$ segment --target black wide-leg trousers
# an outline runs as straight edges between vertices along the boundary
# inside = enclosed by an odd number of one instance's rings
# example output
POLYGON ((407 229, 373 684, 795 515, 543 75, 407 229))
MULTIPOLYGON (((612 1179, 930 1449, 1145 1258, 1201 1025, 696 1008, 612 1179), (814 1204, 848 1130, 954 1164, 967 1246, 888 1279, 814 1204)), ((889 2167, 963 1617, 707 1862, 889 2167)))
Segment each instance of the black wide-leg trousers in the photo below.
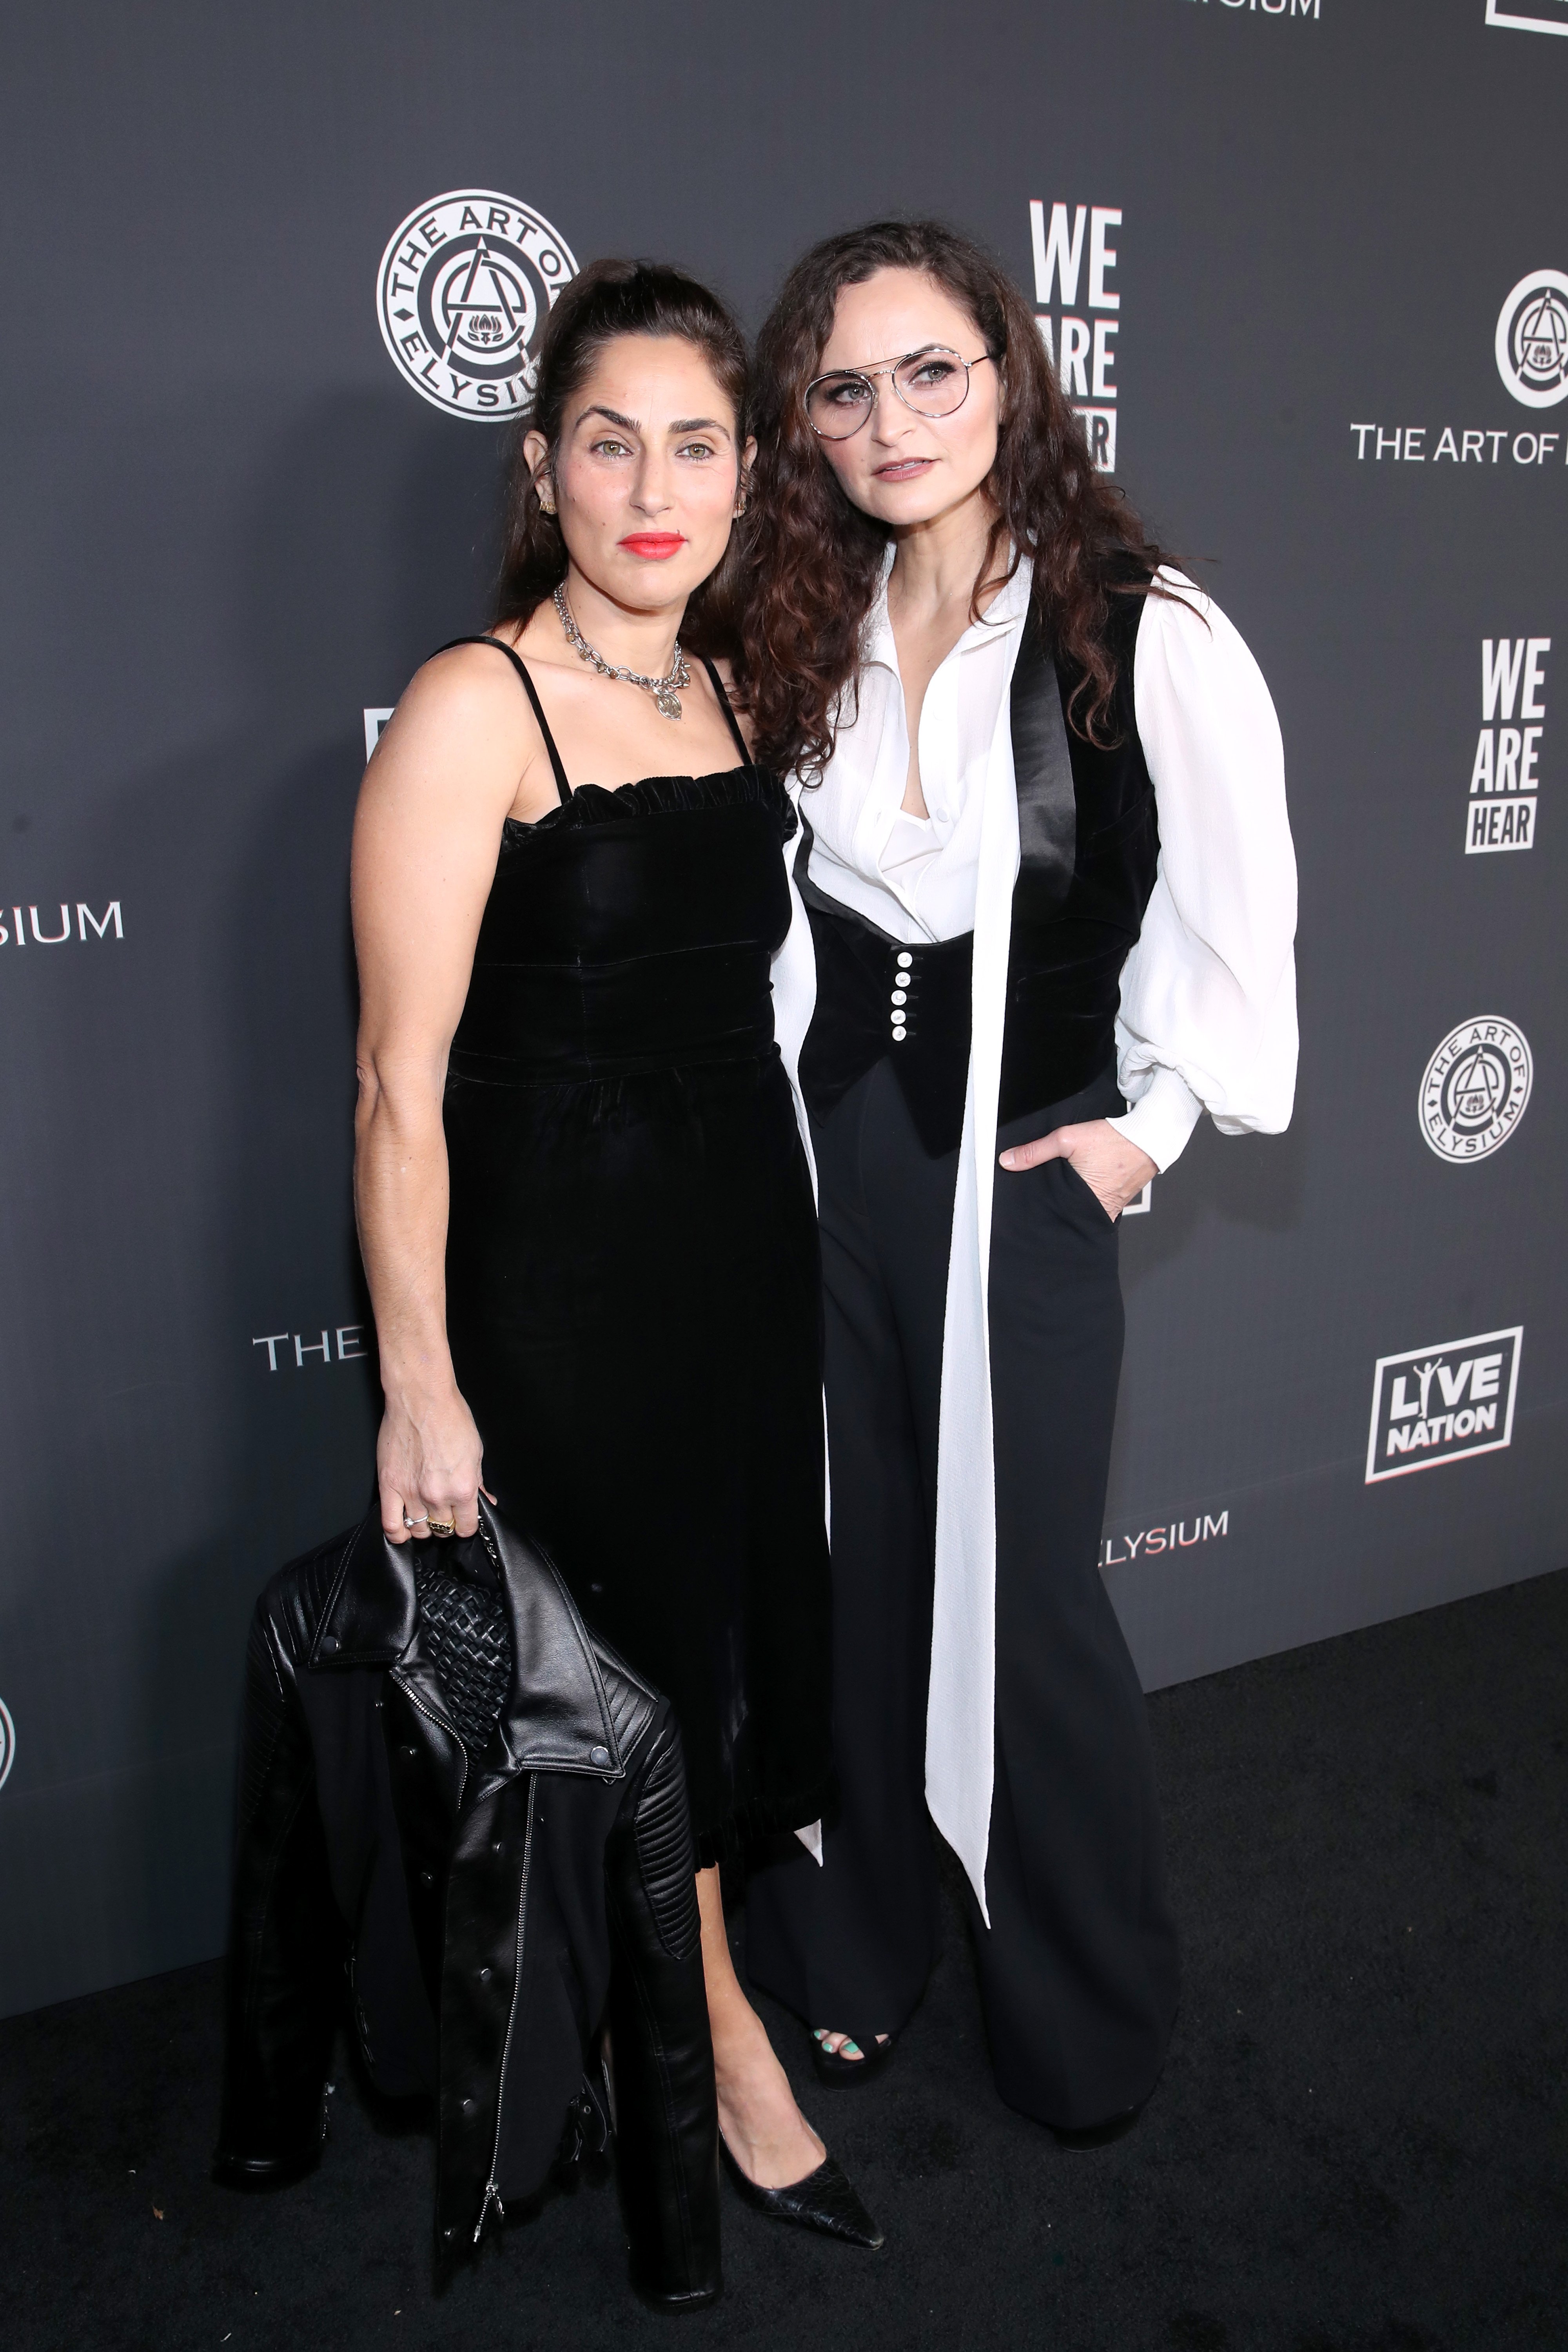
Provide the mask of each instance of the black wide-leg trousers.
MULTIPOLYGON (((1140 2105, 1160 2075, 1177 2004, 1177 1941, 1167 1905, 1144 1699, 1098 1564, 1123 1333, 1116 1226, 1070 1164, 1058 1159, 1020 1174, 996 1169, 989 1293, 997 1513, 995 1773, 986 1884, 990 1928, 969 1896, 992 2060, 1001 2096, 1025 2113, 1064 2130, 1097 2124, 1140 2105)), ((748 1895, 749 1973, 813 2027, 850 2032, 862 2044, 903 2026, 921 2000, 938 1947, 938 1882, 923 1781, 931 1629, 939 1404, 946 1286, 958 1153, 927 1158, 886 1060, 864 1076, 815 1132, 824 1261, 834 1599, 835 1743, 841 1810, 826 1827, 822 1867, 804 1851, 754 1874, 748 1895)), ((1094 1088, 1002 1130, 997 1149, 1122 1108, 1110 1073, 1094 1088)))

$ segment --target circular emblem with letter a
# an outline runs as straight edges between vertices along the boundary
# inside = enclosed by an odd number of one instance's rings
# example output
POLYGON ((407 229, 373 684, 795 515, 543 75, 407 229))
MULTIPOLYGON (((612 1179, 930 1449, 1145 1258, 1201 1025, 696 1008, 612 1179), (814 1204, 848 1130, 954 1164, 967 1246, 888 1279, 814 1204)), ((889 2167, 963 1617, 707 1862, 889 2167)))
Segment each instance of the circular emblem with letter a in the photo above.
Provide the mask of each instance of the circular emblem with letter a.
POLYGON ((387 244, 378 276, 377 313, 386 348, 399 370, 421 395, 447 413, 481 423, 501 422, 526 409, 534 385, 537 343, 551 306, 577 270, 574 256, 553 227, 531 208, 499 193, 468 190, 446 194, 411 212, 387 244))
POLYGON ((1495 353, 1500 374, 1514 399, 1528 406, 1545 409, 1568 398, 1568 273, 1541 268, 1520 281, 1507 297, 1498 320, 1495 337, 1495 353))
POLYGON ((1459 1024, 1443 1042, 1427 1065, 1420 1090, 1420 1117, 1424 1139, 1439 1157, 1451 1162, 1479 1159, 1498 1150, 1512 1131, 1528 1103, 1532 1081, 1532 1059, 1528 1043, 1515 1024, 1497 1017, 1483 1017, 1459 1024))

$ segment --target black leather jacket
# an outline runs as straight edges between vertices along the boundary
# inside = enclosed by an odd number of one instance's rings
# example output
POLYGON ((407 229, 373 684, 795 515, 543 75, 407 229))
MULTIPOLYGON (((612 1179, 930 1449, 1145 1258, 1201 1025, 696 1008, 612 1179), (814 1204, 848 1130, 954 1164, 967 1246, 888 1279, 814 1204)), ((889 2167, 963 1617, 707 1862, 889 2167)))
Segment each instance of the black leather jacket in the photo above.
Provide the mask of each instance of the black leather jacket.
POLYGON ((670 1706, 589 1633, 553 1566, 481 1503, 481 1535, 467 1544, 391 1546, 373 1517, 280 1571, 260 1597, 249 1638, 228 1972, 226 2064, 216 2178, 236 2187, 280 2184, 314 2168, 324 2134, 324 2090, 346 1959, 363 2060, 386 2094, 432 2093, 437 2108, 437 2277, 480 2237, 491 2208, 542 2187, 582 2095, 588 2047, 606 2017, 612 2029, 618 2168, 637 2285, 669 2304, 707 2303, 720 2288, 715 2095, 683 1766, 670 1706))

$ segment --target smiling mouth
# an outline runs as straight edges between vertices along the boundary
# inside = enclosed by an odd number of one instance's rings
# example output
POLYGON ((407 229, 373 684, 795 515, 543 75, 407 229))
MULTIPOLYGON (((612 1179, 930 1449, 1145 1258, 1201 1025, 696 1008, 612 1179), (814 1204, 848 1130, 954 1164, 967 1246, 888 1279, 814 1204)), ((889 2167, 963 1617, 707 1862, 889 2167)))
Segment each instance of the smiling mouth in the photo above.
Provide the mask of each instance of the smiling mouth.
POLYGON ((931 459, 912 458, 889 464, 875 469, 876 477, 884 480, 896 481, 914 478, 928 470, 935 461, 931 459))
POLYGON ((673 533, 641 533, 626 536, 619 543, 621 547, 637 556, 657 561, 667 560, 676 554, 686 543, 684 535, 673 533))

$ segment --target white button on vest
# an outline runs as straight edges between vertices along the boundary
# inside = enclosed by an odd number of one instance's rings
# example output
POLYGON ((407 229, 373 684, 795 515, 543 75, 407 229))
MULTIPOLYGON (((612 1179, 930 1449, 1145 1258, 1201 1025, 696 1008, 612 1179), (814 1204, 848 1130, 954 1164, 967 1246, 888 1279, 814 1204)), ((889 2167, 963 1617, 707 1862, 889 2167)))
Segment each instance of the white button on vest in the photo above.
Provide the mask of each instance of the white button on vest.
POLYGON ((898 967, 901 970, 907 970, 912 965, 912 954, 908 950, 900 952, 897 959, 898 967))
POLYGON ((891 1003, 895 1007, 903 1005, 907 1000, 907 992, 902 989, 897 989, 892 992, 891 1003))

